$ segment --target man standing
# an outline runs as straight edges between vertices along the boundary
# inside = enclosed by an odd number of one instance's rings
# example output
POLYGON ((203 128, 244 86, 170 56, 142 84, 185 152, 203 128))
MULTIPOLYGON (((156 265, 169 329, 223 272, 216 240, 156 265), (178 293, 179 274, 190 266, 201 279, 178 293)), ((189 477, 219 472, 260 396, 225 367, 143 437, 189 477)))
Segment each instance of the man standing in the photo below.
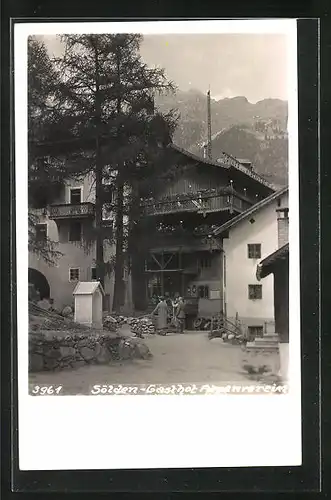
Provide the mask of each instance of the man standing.
POLYGON ((185 321, 186 314, 185 313, 185 305, 184 301, 182 297, 180 297, 178 301, 176 315, 177 321, 178 319, 179 329, 180 333, 184 333, 185 321))

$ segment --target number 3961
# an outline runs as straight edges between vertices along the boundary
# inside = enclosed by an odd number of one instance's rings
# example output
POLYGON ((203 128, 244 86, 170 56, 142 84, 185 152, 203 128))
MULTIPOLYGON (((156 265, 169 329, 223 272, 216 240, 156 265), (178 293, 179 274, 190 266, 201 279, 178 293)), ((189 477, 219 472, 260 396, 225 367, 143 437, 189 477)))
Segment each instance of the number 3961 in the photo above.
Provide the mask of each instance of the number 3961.
POLYGON ((35 395, 57 395, 61 392, 62 388, 62 386, 52 386, 54 385, 46 386, 41 386, 35 385, 37 386, 34 386, 31 392, 35 395))

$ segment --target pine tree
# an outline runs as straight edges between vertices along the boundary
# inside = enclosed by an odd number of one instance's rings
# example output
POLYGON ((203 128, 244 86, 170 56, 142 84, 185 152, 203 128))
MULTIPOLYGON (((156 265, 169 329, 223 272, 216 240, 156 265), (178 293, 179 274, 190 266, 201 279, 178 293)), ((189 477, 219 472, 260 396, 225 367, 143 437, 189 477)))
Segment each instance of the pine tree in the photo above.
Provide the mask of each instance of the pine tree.
POLYGON ((97 277, 103 285, 107 266, 104 260, 103 249, 105 234, 103 229, 102 214, 105 204, 113 208, 116 215, 115 226, 116 246, 114 307, 117 311, 123 302, 123 271, 126 257, 127 235, 122 218, 130 212, 128 205, 130 198, 137 200, 137 195, 132 197, 132 187, 134 183, 140 183, 150 177, 151 172, 157 168, 151 161, 152 156, 161 156, 160 151, 170 140, 175 121, 172 112, 165 116, 154 112, 154 96, 156 92, 172 90, 173 86, 166 80, 163 70, 158 68, 150 69, 140 58, 139 49, 142 37, 136 34, 105 35, 66 35, 61 38, 65 48, 64 55, 56 61, 61 79, 56 88, 57 110, 61 117, 66 136, 55 140, 45 141, 39 145, 44 154, 48 152, 54 156, 64 154, 71 159, 71 163, 84 170, 93 172, 95 180, 95 205, 96 225, 95 229, 96 249, 96 265, 97 277), (116 195, 114 207, 105 198, 103 179, 113 183, 116 195))
POLYGON ((34 37, 30 37, 28 41, 28 183, 29 205, 28 221, 29 235, 29 250, 41 257, 50 265, 54 264, 61 254, 56 248, 56 244, 48 238, 39 240, 37 236, 36 228, 39 221, 35 208, 44 208, 57 194, 62 185, 65 175, 62 162, 56 157, 49 155, 45 157, 39 150, 37 145, 53 136, 54 132, 59 124, 59 116, 56 110, 57 105, 56 96, 56 86, 59 79, 55 67, 49 57, 45 45, 34 37))

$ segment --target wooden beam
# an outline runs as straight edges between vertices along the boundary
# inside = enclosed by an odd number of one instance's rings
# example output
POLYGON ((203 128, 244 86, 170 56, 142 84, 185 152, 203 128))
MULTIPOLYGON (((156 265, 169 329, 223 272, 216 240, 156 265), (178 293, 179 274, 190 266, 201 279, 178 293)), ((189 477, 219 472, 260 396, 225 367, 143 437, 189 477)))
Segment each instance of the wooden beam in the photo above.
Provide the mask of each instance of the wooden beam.
POLYGON ((166 269, 166 267, 172 259, 175 254, 175 252, 172 252, 171 256, 170 257, 164 265, 163 269, 166 269))
POLYGON ((157 269, 159 270, 146 269, 146 272, 151 273, 161 273, 176 272, 181 272, 184 270, 181 268, 175 268, 173 269, 157 269))
POLYGON ((155 257, 153 253, 151 253, 151 255, 154 261, 159 265, 160 269, 163 269, 162 263, 160 263, 156 257, 155 257))

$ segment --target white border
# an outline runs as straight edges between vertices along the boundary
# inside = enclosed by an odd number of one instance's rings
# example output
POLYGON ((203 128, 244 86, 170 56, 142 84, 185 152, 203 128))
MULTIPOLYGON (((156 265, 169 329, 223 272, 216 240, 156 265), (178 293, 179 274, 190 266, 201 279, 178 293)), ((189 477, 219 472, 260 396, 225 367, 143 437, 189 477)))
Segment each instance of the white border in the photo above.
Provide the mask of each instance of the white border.
POLYGON ((117 23, 60 23, 16 24, 14 32, 15 82, 15 134, 17 235, 18 367, 19 423, 19 465, 21 470, 152 468, 267 466, 301 465, 300 323, 298 153, 297 109, 297 60, 296 19, 277 20, 176 21, 117 23), (34 397, 28 395, 28 296, 27 145, 27 36, 33 34, 55 34, 68 33, 140 32, 146 34, 183 33, 237 33, 284 34, 288 39, 289 161, 290 225, 290 376, 291 388, 289 394, 280 396, 199 396, 180 398, 172 396, 94 397, 90 396, 34 397))

